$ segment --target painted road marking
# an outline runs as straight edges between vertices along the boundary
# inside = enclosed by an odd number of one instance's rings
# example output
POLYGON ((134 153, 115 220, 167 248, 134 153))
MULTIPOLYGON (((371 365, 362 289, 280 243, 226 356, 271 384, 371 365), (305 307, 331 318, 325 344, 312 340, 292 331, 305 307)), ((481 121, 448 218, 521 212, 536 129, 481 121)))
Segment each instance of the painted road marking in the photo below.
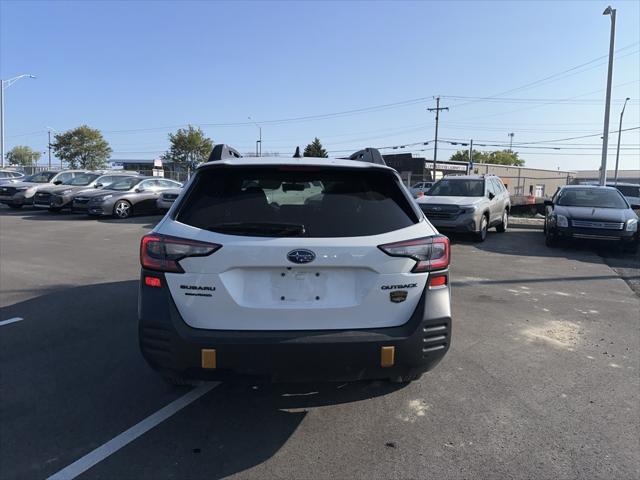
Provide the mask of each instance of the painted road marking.
POLYGON ((1 321, 0 322, 0 326, 6 325, 24 320, 23 318, 19 317, 15 317, 7 320, 1 321))
POLYGON ((219 385, 219 382, 213 382, 204 384, 192 390, 164 407, 96 449, 46 479, 48 480, 70 480, 75 478, 133 441, 219 385))

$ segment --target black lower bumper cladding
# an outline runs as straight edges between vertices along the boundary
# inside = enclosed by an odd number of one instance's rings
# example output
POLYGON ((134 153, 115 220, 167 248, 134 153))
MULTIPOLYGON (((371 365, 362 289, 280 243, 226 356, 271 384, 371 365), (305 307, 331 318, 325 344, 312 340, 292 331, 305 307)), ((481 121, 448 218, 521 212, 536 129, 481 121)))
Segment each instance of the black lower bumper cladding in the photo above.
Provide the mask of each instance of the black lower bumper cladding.
POLYGON ((140 283, 139 307, 139 340, 142 353, 152 368, 164 373, 176 373, 194 379, 221 379, 245 376, 267 377, 274 381, 348 381, 366 379, 391 379, 421 374, 433 368, 447 353, 451 340, 451 319, 448 288, 431 290, 425 289, 415 310, 408 322, 401 326, 375 329, 298 331, 239 331, 196 329, 189 326, 182 319, 169 293, 163 274, 143 270, 142 277, 147 274, 160 278, 163 288, 156 288, 140 283), (202 369, 202 349, 216 349, 216 369, 202 369), (381 367, 381 348, 390 346, 395 347, 395 361, 392 367, 381 367), (428 312, 440 314, 431 319, 428 312))

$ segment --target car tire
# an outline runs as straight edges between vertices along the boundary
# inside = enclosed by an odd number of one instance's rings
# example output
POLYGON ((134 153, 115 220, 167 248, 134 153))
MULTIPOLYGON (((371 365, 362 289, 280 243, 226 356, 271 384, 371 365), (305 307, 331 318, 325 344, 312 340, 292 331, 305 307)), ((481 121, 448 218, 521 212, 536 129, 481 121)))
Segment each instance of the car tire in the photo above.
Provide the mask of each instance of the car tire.
POLYGON ((557 234, 548 228, 546 228, 545 231, 545 245, 552 248, 557 246, 558 244, 558 238, 557 234))
POLYGON ((120 200, 115 203, 113 210, 113 216, 120 219, 124 219, 129 218, 132 214, 132 207, 131 203, 125 200, 120 200))
POLYGON ((474 238, 476 242, 484 242, 486 239, 488 228, 489 219, 488 219, 487 215, 483 215, 481 221, 480 230, 474 234, 474 238))
POLYGON ((501 222, 496 226, 496 231, 499 233, 503 233, 507 231, 508 225, 508 212, 506 209, 503 213, 501 222))
POLYGON ((17 210, 22 208, 23 205, 15 204, 6 204, 10 207, 9 208, 17 210))

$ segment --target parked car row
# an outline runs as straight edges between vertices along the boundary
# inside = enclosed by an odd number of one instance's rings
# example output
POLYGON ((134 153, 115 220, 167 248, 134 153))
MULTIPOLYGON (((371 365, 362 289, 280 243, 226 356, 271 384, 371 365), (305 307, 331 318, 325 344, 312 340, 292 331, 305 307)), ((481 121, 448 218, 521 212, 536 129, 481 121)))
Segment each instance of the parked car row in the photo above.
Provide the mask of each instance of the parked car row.
POLYGON ((64 209, 96 216, 113 216, 117 218, 126 218, 135 214, 157 213, 168 209, 179 194, 182 183, 167 179, 140 175, 136 173, 115 171, 107 172, 101 171, 68 170, 60 172, 44 171, 7 183, 0 184, 0 203, 7 204, 10 208, 19 209, 26 205, 57 212, 64 209))
MULTIPOLYGON (((616 242, 626 250, 636 252, 639 246, 638 217, 633 209, 640 209, 640 199, 632 195, 628 196, 623 193, 639 194, 636 189, 621 190, 620 186, 571 185, 560 188, 551 200, 547 200, 544 230, 548 247, 555 246, 564 239, 589 239, 616 242)), ((509 194, 498 176, 491 175, 463 175, 446 177, 439 181, 423 196, 419 197, 416 201, 431 223, 443 232, 471 233, 480 242, 485 241, 488 228, 495 227, 497 232, 506 232, 511 207, 509 194)))
POLYGON ((23 173, 16 170, 4 169, 0 171, 0 184, 3 183, 19 180, 25 176, 23 173))

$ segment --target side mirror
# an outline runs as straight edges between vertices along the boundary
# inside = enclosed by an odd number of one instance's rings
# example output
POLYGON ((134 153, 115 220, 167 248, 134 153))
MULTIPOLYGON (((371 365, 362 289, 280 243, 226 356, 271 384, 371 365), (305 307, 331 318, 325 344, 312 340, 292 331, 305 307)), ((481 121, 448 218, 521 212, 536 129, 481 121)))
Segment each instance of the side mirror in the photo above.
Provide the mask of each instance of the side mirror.
POLYGON ((100 188, 103 187, 103 184, 101 183, 97 183, 93 186, 96 188, 100 188))
POLYGON ((491 192, 488 192, 488 197, 491 201, 492 200, 495 198, 495 194, 491 192))
POLYGON ((140 187, 141 188, 136 188, 135 191, 137 193, 141 193, 145 191, 145 189, 140 187))
POLYGON ((552 200, 544 200, 544 205, 546 206, 553 207, 553 205, 554 205, 552 200))
POLYGON ((55 185, 59 185, 63 183, 61 180, 57 180, 52 183, 55 185))

